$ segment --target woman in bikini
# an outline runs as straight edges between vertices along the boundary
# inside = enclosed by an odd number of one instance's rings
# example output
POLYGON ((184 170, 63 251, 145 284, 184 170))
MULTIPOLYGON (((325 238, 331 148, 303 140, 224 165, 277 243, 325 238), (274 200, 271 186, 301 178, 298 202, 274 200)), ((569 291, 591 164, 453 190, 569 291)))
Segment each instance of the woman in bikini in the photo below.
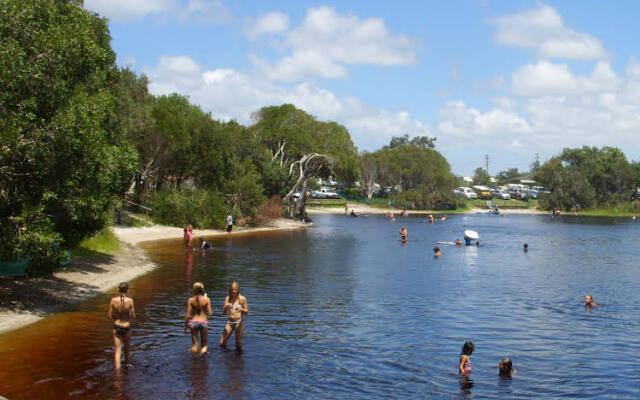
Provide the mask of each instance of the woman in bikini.
POLYGON ((191 351, 194 353, 198 352, 198 334, 200 337, 200 353, 203 354, 207 352, 208 348, 208 315, 212 314, 210 299, 206 297, 203 284, 197 281, 193 286, 193 296, 188 299, 183 331, 185 334, 188 326, 190 330, 192 338, 192 344, 191 351))
POLYGON ((119 296, 111 299, 109 307, 108 316, 112 321, 113 325, 114 355, 115 369, 119 370, 121 365, 122 345, 124 343, 124 352, 127 365, 130 364, 130 358, 129 351, 131 335, 130 328, 130 321, 135 318, 134 302, 128 295, 129 287, 128 283, 124 282, 119 285, 119 296))
POLYGON ((229 294, 225 299, 223 307, 223 314, 228 314, 228 320, 225 325, 224 330, 220 338, 220 346, 225 347, 228 340, 233 332, 235 332, 236 338, 236 348, 241 351, 242 345, 242 338, 244 331, 244 326, 242 316, 248 314, 248 304, 246 298, 240 294, 239 283, 234 281, 230 285, 229 290, 229 294))

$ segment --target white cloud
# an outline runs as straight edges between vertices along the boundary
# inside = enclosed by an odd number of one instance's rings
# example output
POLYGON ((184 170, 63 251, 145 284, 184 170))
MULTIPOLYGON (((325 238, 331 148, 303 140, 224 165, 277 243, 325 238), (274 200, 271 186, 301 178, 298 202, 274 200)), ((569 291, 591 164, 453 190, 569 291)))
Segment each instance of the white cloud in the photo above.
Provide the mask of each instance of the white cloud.
POLYGON ((273 65, 263 60, 254 60, 271 80, 292 81, 320 76, 325 77, 343 77, 347 74, 341 64, 363 64, 383 66, 404 65, 414 64, 416 60, 413 41, 405 35, 394 35, 389 32, 383 20, 377 18, 361 19, 356 16, 338 14, 334 9, 327 7, 309 9, 301 26, 286 33, 284 44, 291 49, 291 54, 273 65), (326 67, 330 68, 327 73, 322 70, 326 67), (311 67, 316 63, 322 63, 317 67, 311 67))
POLYGON ((534 152, 539 152, 550 156, 558 153, 563 147, 596 146, 616 146, 622 148, 631 159, 640 154, 640 65, 633 59, 628 63, 624 76, 618 76, 607 62, 597 62, 590 74, 575 76, 565 64, 554 64, 543 61, 517 69, 513 75, 513 92, 515 97, 499 97, 491 99, 495 107, 485 112, 468 106, 461 101, 449 102, 440 109, 435 131, 439 146, 452 161, 461 165, 466 163, 465 154, 459 150, 462 142, 467 150, 471 145, 479 152, 491 152, 498 159, 508 159, 515 165, 523 165, 522 160, 530 160, 534 152))
POLYGON ((566 27, 561 17, 554 8, 544 4, 539 4, 537 8, 513 15, 498 17, 492 21, 498 29, 494 36, 497 43, 510 46, 528 48, 537 50, 539 58, 554 58, 584 60, 604 59, 609 57, 600 40, 588 34, 576 31, 566 27))
POLYGON ((93 11, 112 20, 124 22, 133 21, 143 18, 150 15, 167 15, 173 17, 177 16, 184 21, 210 22, 217 23, 228 22, 232 17, 231 13, 220 1, 212 0, 189 0, 184 4, 177 0, 84 0, 84 7, 88 10, 93 11))
POLYGON ((286 31, 289 27, 289 19, 288 15, 280 12, 271 12, 257 19, 249 19, 247 22, 247 26, 246 31, 248 36, 253 39, 264 34, 277 34, 286 31))
POLYGON ((205 23, 225 23, 230 21, 232 17, 231 11, 227 9, 226 6, 219 1, 211 0, 189 0, 186 6, 181 10, 180 15, 183 20, 194 21, 205 23))
POLYGON ((513 72, 512 77, 512 90, 514 94, 525 96, 566 95, 617 90, 621 81, 608 62, 598 62, 589 76, 573 76, 567 64, 554 64, 547 61, 541 61, 536 64, 529 64, 513 72))
POLYGON ((162 57, 156 67, 145 71, 151 82, 149 86, 151 92, 158 95, 176 92, 189 97, 192 102, 211 112, 214 117, 225 120, 235 119, 243 123, 249 123, 251 113, 264 106, 291 103, 322 120, 333 120, 345 125, 350 132, 354 141, 361 149, 374 150, 389 142, 391 136, 404 134, 417 135, 426 135, 428 130, 421 122, 414 120, 406 110, 390 111, 371 107, 352 97, 338 97, 332 92, 318 87, 310 83, 303 83, 291 86, 278 85, 254 75, 245 74, 231 69, 205 70, 186 55, 178 57, 162 57))
POLYGON ((167 11, 177 6, 176 0, 88 0, 84 0, 84 7, 88 10, 96 12, 105 17, 116 20, 134 20, 148 15, 159 14, 167 11))

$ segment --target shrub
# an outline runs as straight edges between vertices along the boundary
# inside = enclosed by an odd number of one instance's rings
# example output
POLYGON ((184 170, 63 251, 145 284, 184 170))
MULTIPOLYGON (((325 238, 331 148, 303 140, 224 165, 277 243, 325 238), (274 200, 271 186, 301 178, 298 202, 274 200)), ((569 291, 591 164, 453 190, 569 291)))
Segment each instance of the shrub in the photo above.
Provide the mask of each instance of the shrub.
POLYGON ((283 204, 282 199, 278 196, 273 196, 264 203, 258 207, 256 220, 258 223, 262 223, 267 220, 274 219, 282 217, 283 213, 283 204))
POLYGON ((181 191, 173 190, 158 191, 153 193, 150 200, 154 218, 157 222, 175 226, 180 226, 191 225, 196 228, 224 228, 226 225, 226 217, 227 205, 223 198, 218 192, 211 190, 204 190, 190 189, 181 191))

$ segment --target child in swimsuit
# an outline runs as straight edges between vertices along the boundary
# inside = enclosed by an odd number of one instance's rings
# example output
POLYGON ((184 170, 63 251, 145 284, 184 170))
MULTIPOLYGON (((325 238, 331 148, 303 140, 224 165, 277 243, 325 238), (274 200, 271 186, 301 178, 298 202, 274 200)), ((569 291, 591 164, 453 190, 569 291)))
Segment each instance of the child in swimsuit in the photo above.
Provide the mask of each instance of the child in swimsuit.
POLYGON ((469 376, 472 370, 470 356, 473 352, 475 347, 471 341, 466 341, 463 346, 460 355, 459 370, 459 374, 469 376))
POLYGON ((188 299, 183 332, 186 333, 187 327, 191 330, 192 344, 191 351, 194 353, 198 352, 198 335, 200 339, 200 353, 203 354, 207 352, 208 346, 208 320, 207 316, 212 314, 211 304, 204 291, 203 283, 197 282, 193 286, 193 296, 188 299))
POLYGON ((124 345, 124 353, 127 364, 130 364, 130 360, 129 351, 131 335, 130 328, 130 320, 135 318, 135 313, 133 300, 128 296, 129 286, 127 282, 122 282, 119 286, 119 296, 111 299, 109 307, 108 316, 113 322, 113 326, 114 354, 115 370, 120 369, 122 352, 122 345, 124 345))
POLYGON ((400 231, 401 241, 406 243, 408 235, 406 227, 403 226, 400 231))
POLYGON ((229 294, 225 299, 223 307, 223 314, 228 314, 228 320, 225 325, 224 330, 220 338, 220 346, 225 348, 227 342, 231 335, 235 332, 236 342, 236 348, 241 351, 242 345, 242 340, 244 331, 243 316, 248 314, 248 304, 246 298, 240 294, 239 283, 234 281, 230 285, 229 290, 229 294))

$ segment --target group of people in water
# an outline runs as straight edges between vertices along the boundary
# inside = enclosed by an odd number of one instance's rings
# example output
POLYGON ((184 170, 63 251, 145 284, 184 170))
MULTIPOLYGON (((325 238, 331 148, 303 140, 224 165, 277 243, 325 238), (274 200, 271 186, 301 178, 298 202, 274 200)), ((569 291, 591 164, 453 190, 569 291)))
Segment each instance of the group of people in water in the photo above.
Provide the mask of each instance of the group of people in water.
MULTIPOLYGON (((123 281, 118 288, 118 296, 112 298, 109 305, 108 316, 112 323, 112 333, 114 345, 114 361, 116 371, 121 368, 123 348, 125 361, 130 366, 131 321, 135 318, 135 311, 133 299, 129 295, 129 284, 123 281)), ((205 354, 208 350, 208 340, 209 318, 213 313, 210 301, 201 282, 194 282, 193 287, 193 296, 188 298, 184 322, 183 332, 190 331, 192 340, 191 352, 205 354)), ((243 317, 249 313, 247 299, 241 294, 238 282, 234 281, 229 285, 228 294, 225 298, 222 309, 222 314, 228 317, 219 341, 220 347, 226 347, 229 338, 235 333, 236 347, 238 351, 242 351, 242 342, 244 331, 243 317)))
MULTIPOLYGON (((466 341, 462 347, 458 367, 458 371, 460 376, 468 377, 472 371, 472 366, 470 357, 476 348, 472 341, 466 341)), ((516 372, 513 368, 513 364, 510 358, 503 358, 499 360, 498 368, 499 368, 499 377, 509 379, 516 372)), ((586 294, 584 300, 584 305, 586 310, 589 310, 595 307, 599 307, 599 304, 595 302, 591 294, 586 294)))
MULTIPOLYGON (((463 344, 459 360, 459 364, 458 368, 460 376, 469 376, 472 371, 472 366, 470 357, 475 350, 475 346, 472 341, 468 341, 463 344)), ((499 377, 509 379, 516 372, 513 368, 512 360, 506 357, 499 360, 498 366, 499 370, 499 377)))

